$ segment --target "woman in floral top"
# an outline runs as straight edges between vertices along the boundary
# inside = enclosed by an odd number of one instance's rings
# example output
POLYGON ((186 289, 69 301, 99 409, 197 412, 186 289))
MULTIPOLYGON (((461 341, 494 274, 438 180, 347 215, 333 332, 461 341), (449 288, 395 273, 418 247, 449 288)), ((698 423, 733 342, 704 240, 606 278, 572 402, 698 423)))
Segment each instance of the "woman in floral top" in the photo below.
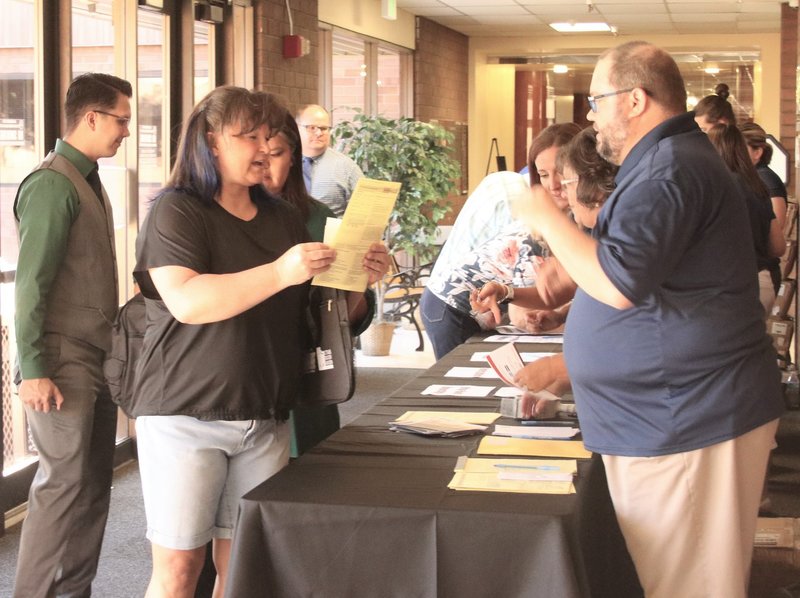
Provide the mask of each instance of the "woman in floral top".
MULTIPOLYGON (((469 302, 470 292, 493 280, 516 286, 535 286, 537 268, 547 255, 547 248, 532 238, 524 227, 512 220, 498 235, 466 254, 458 265, 436 263, 421 301, 421 314, 437 360, 482 329, 494 328, 494 322, 484 316, 473 317, 469 302)), ((565 210, 568 204, 561 196, 560 176, 556 170, 555 160, 559 148, 569 142, 581 129, 574 123, 552 125, 542 131, 532 143, 529 153, 529 170, 532 184, 542 184, 558 202, 563 202, 565 210)), ((512 202, 511 209, 513 218, 515 208, 512 202)))

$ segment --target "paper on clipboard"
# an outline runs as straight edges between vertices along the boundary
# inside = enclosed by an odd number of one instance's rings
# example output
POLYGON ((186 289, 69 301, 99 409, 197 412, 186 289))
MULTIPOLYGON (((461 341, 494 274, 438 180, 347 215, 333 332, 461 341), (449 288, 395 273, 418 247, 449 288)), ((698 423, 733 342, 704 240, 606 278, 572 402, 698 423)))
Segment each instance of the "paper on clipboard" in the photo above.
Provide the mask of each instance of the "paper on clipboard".
POLYGON ((362 267, 362 259, 372 243, 380 241, 386 227, 400 189, 401 183, 361 178, 351 196, 342 219, 337 225, 326 224, 324 242, 337 250, 336 259, 328 271, 313 278, 311 284, 353 291, 363 291, 367 285, 367 274, 362 267), (328 226, 339 226, 333 235, 328 230, 328 226))

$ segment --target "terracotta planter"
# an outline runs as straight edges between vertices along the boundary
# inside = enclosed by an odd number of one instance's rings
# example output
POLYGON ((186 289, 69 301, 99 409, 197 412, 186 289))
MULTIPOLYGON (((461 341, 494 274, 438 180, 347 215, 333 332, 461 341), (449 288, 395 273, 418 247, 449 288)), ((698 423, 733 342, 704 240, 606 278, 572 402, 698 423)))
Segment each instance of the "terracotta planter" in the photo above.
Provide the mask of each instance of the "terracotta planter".
POLYGON ((396 323, 392 322, 379 322, 375 321, 360 335, 360 340, 361 350, 364 355, 373 356, 386 356, 390 354, 390 347, 394 331, 396 327, 396 323))

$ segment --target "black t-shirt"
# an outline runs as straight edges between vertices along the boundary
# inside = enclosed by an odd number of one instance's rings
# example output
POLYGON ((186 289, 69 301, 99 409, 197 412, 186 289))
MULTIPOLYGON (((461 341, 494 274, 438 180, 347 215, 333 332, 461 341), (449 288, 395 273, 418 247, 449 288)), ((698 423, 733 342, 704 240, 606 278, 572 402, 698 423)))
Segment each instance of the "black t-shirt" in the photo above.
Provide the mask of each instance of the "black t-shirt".
POLYGON ((787 198, 787 193, 786 188, 779 176, 766 165, 758 165, 757 171, 763 182, 767 186, 770 198, 775 197, 782 197, 785 201, 787 198))
POLYGON ((222 321, 200 325, 182 324, 174 318, 161 300, 148 273, 149 268, 172 265, 189 268, 199 273, 222 274, 238 272, 275 260, 293 245, 308 239, 304 224, 295 209, 282 200, 260 197, 255 200, 259 210, 254 220, 244 221, 232 215, 217 203, 207 204, 187 194, 173 191, 163 195, 152 206, 137 240, 137 262, 134 274, 146 299, 148 321, 142 356, 137 372, 138 384, 133 415, 188 415, 204 420, 286 419, 295 396, 302 362, 302 342, 306 334, 304 314, 308 291, 307 283, 290 287, 239 315, 222 321))

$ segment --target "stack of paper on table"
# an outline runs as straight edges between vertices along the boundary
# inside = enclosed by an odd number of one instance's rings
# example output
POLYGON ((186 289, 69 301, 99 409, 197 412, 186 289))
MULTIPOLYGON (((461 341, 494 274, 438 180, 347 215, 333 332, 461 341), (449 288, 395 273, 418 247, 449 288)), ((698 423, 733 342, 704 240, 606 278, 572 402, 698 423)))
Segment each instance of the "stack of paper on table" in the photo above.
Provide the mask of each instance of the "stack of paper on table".
POLYGON ((559 457, 568 458, 590 458, 592 453, 586 449, 581 441, 557 440, 541 440, 487 436, 481 440, 478 450, 479 454, 521 456, 559 457))
POLYGON ((482 433, 486 430, 486 426, 471 424, 449 419, 432 417, 415 421, 404 422, 396 421, 389 422, 390 431, 404 431, 428 436, 455 437, 482 433))
POLYGON ((422 421, 432 418, 452 420, 456 422, 484 425, 492 424, 500 417, 500 413, 488 412, 443 411, 408 411, 394 421, 406 423, 422 421))
POLYGON ((575 460, 533 459, 481 459, 461 457, 454 468, 455 474, 447 487, 457 490, 528 493, 557 494, 570 494, 575 492, 573 479, 577 472, 577 464, 575 460))
POLYGON ((496 425, 493 432, 494 436, 503 436, 517 438, 554 439, 567 439, 574 438, 580 431, 578 427, 552 426, 543 425, 531 426, 496 425))

